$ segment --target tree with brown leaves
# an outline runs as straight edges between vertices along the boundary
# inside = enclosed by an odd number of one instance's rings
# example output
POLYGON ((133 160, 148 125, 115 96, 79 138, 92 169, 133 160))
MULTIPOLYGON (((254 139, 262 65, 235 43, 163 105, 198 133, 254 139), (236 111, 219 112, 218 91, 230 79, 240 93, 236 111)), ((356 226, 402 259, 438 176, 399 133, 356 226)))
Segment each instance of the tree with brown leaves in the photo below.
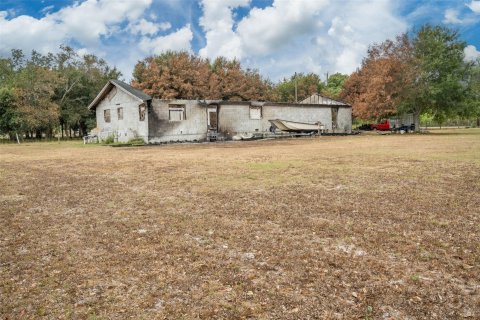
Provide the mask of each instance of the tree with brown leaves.
POLYGON ((356 71, 349 77, 345 83, 341 98, 353 105, 353 115, 361 119, 371 120, 373 119, 377 120, 383 117, 397 113, 397 107, 401 101, 401 96, 402 86, 407 82, 411 81, 409 69, 409 59, 411 50, 411 46, 408 38, 406 34, 397 37, 395 41, 387 40, 381 44, 375 45, 369 48, 367 57, 363 60, 361 68, 356 71))
POLYGON ((192 99, 205 97, 208 93, 208 85, 210 73, 208 61, 185 52, 172 52, 170 51, 158 56, 149 57, 137 63, 134 70, 132 85, 150 95, 157 97, 168 99, 192 99))
POLYGON ((242 69, 241 64, 236 60, 229 60, 223 57, 215 59, 212 64, 206 59, 184 52, 173 52, 169 51, 158 56, 149 57, 137 63, 134 70, 132 85, 152 96, 167 99, 211 99, 234 100, 266 100, 271 96, 272 86, 270 82, 262 77, 256 70, 242 69))

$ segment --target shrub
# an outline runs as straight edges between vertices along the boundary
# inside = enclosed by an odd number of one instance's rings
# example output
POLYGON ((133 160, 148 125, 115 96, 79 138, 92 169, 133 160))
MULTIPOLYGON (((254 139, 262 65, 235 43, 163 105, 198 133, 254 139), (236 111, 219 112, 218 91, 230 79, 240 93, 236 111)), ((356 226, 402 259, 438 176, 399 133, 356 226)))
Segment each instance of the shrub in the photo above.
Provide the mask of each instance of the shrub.
POLYGON ((128 144, 137 145, 144 145, 145 143, 146 142, 142 139, 144 138, 136 137, 134 138, 133 138, 129 140, 128 139, 128 144))
POLYGON ((106 137, 102 142, 105 144, 112 144, 116 141, 115 140, 113 135, 110 135, 106 137))

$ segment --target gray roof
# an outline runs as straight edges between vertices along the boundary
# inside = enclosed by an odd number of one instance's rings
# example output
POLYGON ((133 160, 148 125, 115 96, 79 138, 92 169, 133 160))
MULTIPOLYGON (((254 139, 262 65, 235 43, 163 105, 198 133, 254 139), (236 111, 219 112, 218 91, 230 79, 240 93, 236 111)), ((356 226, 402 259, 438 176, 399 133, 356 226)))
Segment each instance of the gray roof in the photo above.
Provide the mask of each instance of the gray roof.
POLYGON ((110 82, 124 89, 129 93, 144 101, 147 101, 152 99, 151 96, 148 95, 141 91, 136 89, 124 82, 119 80, 110 80, 110 82))
POLYGON ((316 104, 329 105, 346 106, 350 106, 350 105, 341 101, 335 100, 321 95, 317 93, 316 93, 305 99, 300 102, 302 104, 316 104))
POLYGON ((88 107, 88 109, 94 109, 104 98, 110 91, 114 86, 118 88, 126 93, 139 100, 145 102, 151 100, 151 96, 148 95, 141 91, 136 89, 124 82, 119 80, 109 80, 109 82, 104 86, 100 92, 91 103, 88 107))

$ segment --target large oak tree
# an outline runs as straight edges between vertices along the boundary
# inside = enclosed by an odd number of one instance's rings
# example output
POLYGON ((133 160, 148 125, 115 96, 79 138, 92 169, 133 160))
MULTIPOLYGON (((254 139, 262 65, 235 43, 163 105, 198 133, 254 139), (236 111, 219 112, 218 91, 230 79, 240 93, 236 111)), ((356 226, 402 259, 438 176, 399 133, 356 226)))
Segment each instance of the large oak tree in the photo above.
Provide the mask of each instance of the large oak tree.
POLYGON ((466 83, 468 76, 469 69, 464 60, 464 50, 467 44, 460 39, 458 31, 440 26, 424 25, 415 35, 412 40, 412 50, 409 62, 409 74, 405 75, 408 81, 404 81, 404 86, 401 92, 402 101, 400 105, 400 110, 414 112, 415 128, 419 129, 419 119, 421 114, 427 112, 437 117, 448 117, 457 114, 465 99, 468 95, 466 83))

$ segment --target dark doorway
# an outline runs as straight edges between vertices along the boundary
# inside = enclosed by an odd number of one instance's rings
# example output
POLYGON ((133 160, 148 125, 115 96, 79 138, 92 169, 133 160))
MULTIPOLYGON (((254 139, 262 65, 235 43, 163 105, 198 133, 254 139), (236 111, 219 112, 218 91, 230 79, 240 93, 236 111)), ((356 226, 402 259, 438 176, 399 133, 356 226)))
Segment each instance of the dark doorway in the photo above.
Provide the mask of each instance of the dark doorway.
POLYGON ((216 106, 209 106, 207 110, 208 117, 207 120, 208 129, 213 131, 217 131, 218 129, 218 107, 216 106))

